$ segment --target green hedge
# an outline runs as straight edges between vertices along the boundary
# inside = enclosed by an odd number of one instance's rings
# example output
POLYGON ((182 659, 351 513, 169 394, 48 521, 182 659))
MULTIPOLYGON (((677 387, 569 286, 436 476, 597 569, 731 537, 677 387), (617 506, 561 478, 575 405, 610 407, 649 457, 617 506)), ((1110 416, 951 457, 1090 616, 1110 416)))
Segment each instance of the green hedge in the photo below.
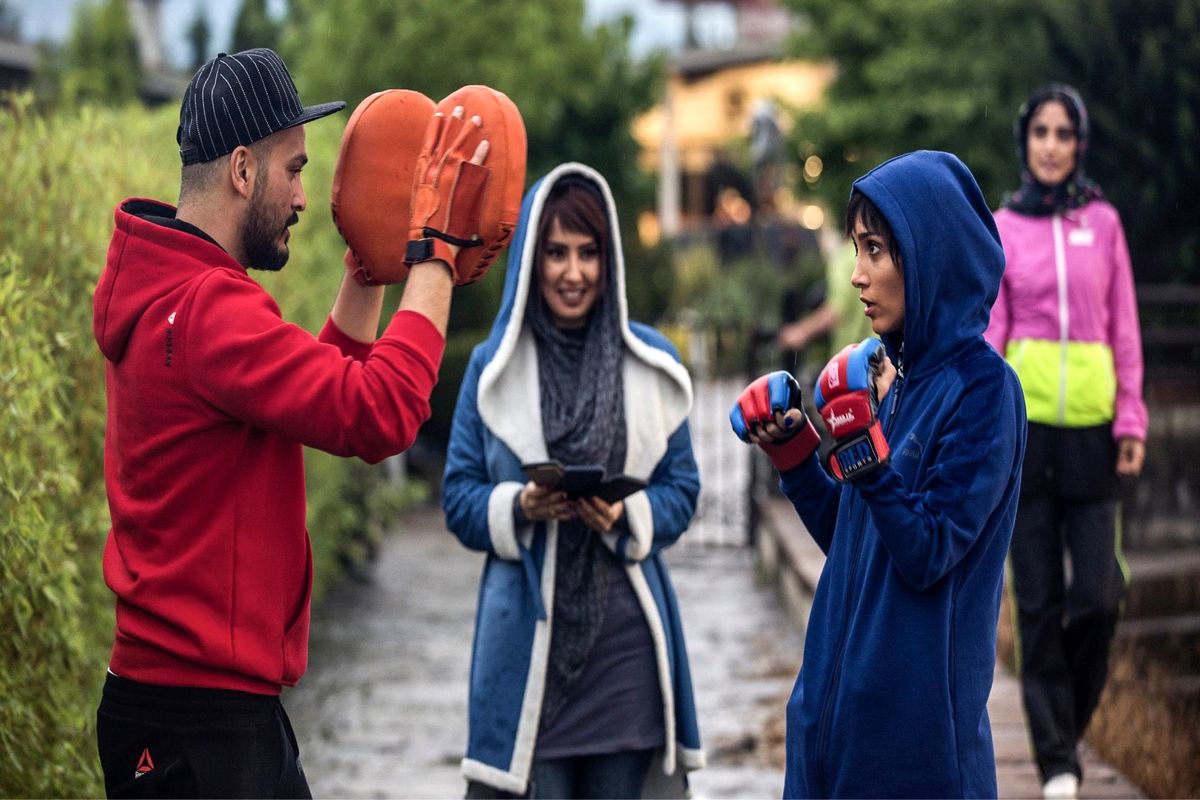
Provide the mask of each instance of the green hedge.
POLYGON ((0 795, 29 796, 55 793, 94 794, 98 785, 89 717, 105 664, 100 632, 111 628, 111 615, 101 603, 98 569, 104 514, 103 499, 94 485, 88 486, 76 468, 78 448, 74 381, 64 379, 64 368, 87 343, 81 335, 69 335, 46 324, 62 311, 59 288, 47 276, 29 277, 21 260, 6 248, 0 256, 0 383, 4 387, 0 416, 0 585, 4 586, 0 608, 0 706, 0 795))
MULTIPOLYGON (((179 170, 175 139, 177 108, 82 109, 45 118, 36 115, 27 96, 0 96, 0 150, 6 157, 0 176, 0 588, 0 796, 99 796, 103 789, 95 757, 94 714, 112 637, 112 597, 102 581, 101 559, 108 523, 102 469, 104 414, 103 361, 91 336, 91 296, 104 261, 116 202, 132 195, 175 201, 179 170)), ((293 258, 281 275, 263 278, 288 319, 314 332, 323 324, 340 280, 342 244, 329 218, 328 191, 342 126, 336 119, 307 127, 310 164, 304 175, 310 205, 292 239, 293 258)), ((380 490, 383 473, 358 461, 308 454, 309 526, 315 545, 317 593, 340 573, 334 561, 361 556, 412 495, 380 490)))

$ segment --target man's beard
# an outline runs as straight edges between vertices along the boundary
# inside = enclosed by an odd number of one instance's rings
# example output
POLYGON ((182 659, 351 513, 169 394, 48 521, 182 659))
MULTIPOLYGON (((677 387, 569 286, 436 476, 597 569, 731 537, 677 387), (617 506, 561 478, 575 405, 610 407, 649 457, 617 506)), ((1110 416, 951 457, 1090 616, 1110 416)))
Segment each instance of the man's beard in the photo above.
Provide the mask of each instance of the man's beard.
POLYGON ((270 271, 280 271, 287 262, 290 254, 286 243, 276 244, 285 228, 298 222, 298 214, 294 210, 282 226, 274 220, 262 198, 266 184, 266 176, 262 174, 251 197, 242 233, 242 248, 247 262, 246 267, 270 271))

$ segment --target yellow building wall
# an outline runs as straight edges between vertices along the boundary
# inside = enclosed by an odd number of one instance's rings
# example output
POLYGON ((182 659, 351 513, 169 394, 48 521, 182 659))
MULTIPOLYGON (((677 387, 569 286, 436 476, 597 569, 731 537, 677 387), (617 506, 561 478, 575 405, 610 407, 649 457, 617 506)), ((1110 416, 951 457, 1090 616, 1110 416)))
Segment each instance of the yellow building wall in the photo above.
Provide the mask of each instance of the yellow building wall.
MULTIPOLYGON (((756 101, 765 98, 775 101, 778 110, 811 108, 820 102, 833 74, 832 65, 794 60, 735 66, 718 70, 702 79, 686 81, 676 74, 668 79, 667 92, 672 107, 674 139, 682 171, 692 173, 705 171, 711 161, 713 148, 748 136, 752 114, 756 101)), ((658 105, 634 120, 633 133, 640 146, 640 165, 644 170, 659 171, 666 118, 664 104, 658 105)), ((790 124, 790 113, 778 113, 778 121, 786 133, 790 124)))

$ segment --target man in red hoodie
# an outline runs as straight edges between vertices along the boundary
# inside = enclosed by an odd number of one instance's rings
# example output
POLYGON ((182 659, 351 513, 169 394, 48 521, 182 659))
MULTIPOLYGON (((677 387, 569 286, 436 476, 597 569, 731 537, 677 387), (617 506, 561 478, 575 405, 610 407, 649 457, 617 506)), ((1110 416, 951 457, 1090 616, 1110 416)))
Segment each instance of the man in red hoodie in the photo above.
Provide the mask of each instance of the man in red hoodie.
MULTIPOLYGON (((177 136, 183 164, 178 208, 145 199, 127 199, 115 210, 115 230, 94 299, 94 334, 106 360, 107 412, 105 470, 112 525, 104 556, 104 578, 117 597, 115 642, 98 715, 98 745, 108 796, 310 797, 294 735, 278 698, 282 685, 294 685, 306 667, 312 561, 307 531, 302 446, 375 462, 406 449, 430 413, 429 400, 442 355, 454 276, 442 259, 412 265, 399 310, 376 340, 384 287, 361 285, 346 274, 319 338, 283 321, 274 299, 247 273, 247 267, 279 271, 288 260, 289 229, 307 205, 300 174, 307 159, 303 124, 345 108, 341 101, 304 108, 283 61, 270 50, 258 49, 214 58, 199 69, 184 93, 177 136)), ((395 220, 397 236, 407 236, 408 220, 395 220)))

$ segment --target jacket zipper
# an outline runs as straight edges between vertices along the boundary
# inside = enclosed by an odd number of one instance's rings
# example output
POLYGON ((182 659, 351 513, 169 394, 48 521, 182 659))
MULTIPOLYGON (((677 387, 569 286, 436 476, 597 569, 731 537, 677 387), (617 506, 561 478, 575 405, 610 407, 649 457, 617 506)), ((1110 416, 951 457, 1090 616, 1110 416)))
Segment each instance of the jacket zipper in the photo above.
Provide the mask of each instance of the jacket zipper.
MULTIPOLYGON (((843 602, 842 632, 834 658, 833 669, 827 688, 826 698, 819 726, 817 748, 822 780, 821 790, 818 794, 828 794, 827 761, 826 750, 835 689, 840 681, 843 654, 848 636, 848 626, 851 604, 850 602, 861 554, 861 547, 865 534, 863 524, 865 520, 866 511, 865 506, 860 510, 855 528, 858 532, 851 557, 851 566, 843 602)), ((892 387, 893 401, 884 426, 885 437, 890 431, 894 423, 904 383, 903 359, 901 354, 898 358, 897 375, 892 387)))
POLYGON ((894 422, 905 380, 905 368, 903 356, 903 346, 898 354, 897 375, 892 387, 895 394, 883 432, 885 436, 890 433, 894 422))
POLYGON ((1058 422, 1061 427, 1065 422, 1065 412, 1069 329, 1068 283, 1062 220, 1061 214, 1053 214, 1052 220, 1058 299, 1060 347, 1060 366, 1058 404, 1058 422))

